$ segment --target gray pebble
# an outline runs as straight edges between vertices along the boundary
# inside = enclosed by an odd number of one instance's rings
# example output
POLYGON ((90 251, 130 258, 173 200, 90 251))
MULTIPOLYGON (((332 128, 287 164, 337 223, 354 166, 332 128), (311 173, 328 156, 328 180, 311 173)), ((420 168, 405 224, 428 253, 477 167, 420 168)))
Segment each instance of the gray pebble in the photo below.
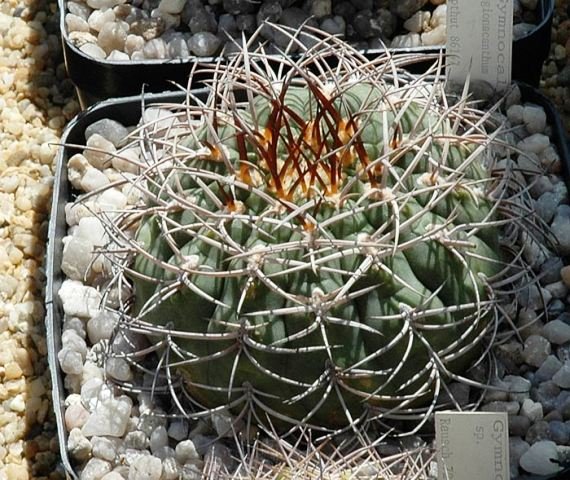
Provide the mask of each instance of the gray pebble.
POLYGON ((218 29, 218 23, 215 16, 213 12, 209 11, 204 8, 200 8, 195 10, 191 18, 189 19, 187 24, 191 32, 195 34, 201 32, 206 32, 215 33, 218 29))
POLYGON ((532 335, 525 340, 523 352, 523 358, 526 363, 537 368, 541 366, 551 352, 551 346, 548 340, 538 335, 532 335))
POLYGON ((168 56, 171 58, 188 58, 190 55, 190 51, 188 45, 188 39, 184 35, 180 34, 172 38, 168 41, 168 56))
POLYGON ((531 423, 530 419, 528 417, 521 415, 514 415, 509 417, 509 432, 510 436, 514 437, 518 436, 519 437, 524 437, 530 427, 531 423))
POLYGON ((104 118, 89 125, 85 130, 85 138, 87 139, 94 134, 98 134, 113 144, 117 148, 123 144, 128 134, 127 128, 119 122, 115 120, 107 118, 104 118))
POLYGON ((138 430, 136 431, 128 432, 125 437, 124 442, 125 447, 138 450, 143 450, 149 447, 149 437, 143 432, 138 430))
POLYGON ((552 379, 552 377, 562 366, 562 362, 554 355, 549 355, 538 369, 535 375, 535 381, 541 383, 552 379))
POLYGON ((550 439, 559 445, 568 445, 570 438, 570 433, 568 428, 568 424, 561 421, 555 420, 549 422, 550 439))
POLYGON ((561 388, 566 389, 570 389, 570 362, 566 361, 562 366, 553 376, 552 381, 561 388))
POLYGON ((534 444, 521 456, 520 462, 520 466, 529 473, 541 475, 550 475, 558 472, 561 468, 557 463, 553 462, 558 460, 558 454, 555 443, 551 441, 542 441, 534 444))
POLYGON ((541 420, 531 425, 526 434, 525 439, 531 445, 539 441, 546 440, 550 440, 549 422, 541 420))
POLYGON ((515 478, 518 477, 519 461, 522 456, 530 447, 528 443, 521 438, 516 436, 511 436, 509 439, 509 459, 511 474, 511 478, 515 478))
POLYGON ((111 472, 111 464, 104 460, 97 458, 91 458, 84 467, 81 473, 81 480, 98 480, 102 478, 107 473, 111 472))
POLYGON ((536 401, 542 404, 544 413, 546 414, 562 405, 559 397, 560 393, 560 388, 552 380, 541 383, 536 389, 531 389, 531 398, 536 401))
POLYGON ((557 345, 561 345, 569 341, 570 341, 570 325, 569 325, 558 319, 549 322, 545 324, 542 331, 542 335, 552 343, 557 345))
POLYGON ((564 264, 560 257, 549 257, 540 267, 540 284, 545 285, 559 281, 561 279, 560 270, 563 268, 564 264))
POLYGON ((509 395, 509 400, 521 402, 528 398, 531 386, 531 382, 520 376, 506 375, 503 380, 506 385, 508 385, 509 395))
POLYGON ((344 35, 346 31, 346 23, 343 17, 336 15, 336 16, 323 19, 319 27, 324 31, 328 32, 332 35, 344 35))
POLYGON ((197 56, 202 57, 214 56, 218 51, 221 46, 221 40, 215 35, 209 32, 202 32, 194 34, 189 40, 188 44, 190 51, 197 56))
POLYGON ((554 318, 558 317, 565 312, 565 311, 567 307, 566 302, 560 299, 553 299, 549 304, 547 310, 548 314, 548 318, 554 318))
POLYGON ((250 34, 254 32, 256 28, 256 19, 255 15, 251 14, 241 14, 236 16, 236 26, 239 32, 243 32, 247 34, 250 34))
POLYGON ((544 416, 543 407, 539 402, 535 402, 529 398, 526 398, 522 403, 521 409, 520 413, 528 418, 532 422, 536 422, 542 420, 544 416))

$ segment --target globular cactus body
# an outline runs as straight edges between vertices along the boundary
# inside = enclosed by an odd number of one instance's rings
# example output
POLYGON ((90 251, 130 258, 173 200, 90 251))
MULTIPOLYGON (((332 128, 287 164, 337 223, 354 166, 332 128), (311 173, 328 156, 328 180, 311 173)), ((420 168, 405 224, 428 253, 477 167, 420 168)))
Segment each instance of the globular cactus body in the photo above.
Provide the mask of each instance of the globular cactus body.
POLYGON ((150 165, 143 175, 147 185, 147 203, 138 213, 141 222, 133 242, 134 260, 127 273, 135 288, 135 300, 130 315, 134 320, 159 327, 169 339, 171 361, 183 375, 192 398, 205 409, 226 405, 235 412, 251 412, 261 424, 305 425, 336 430, 366 418, 414 411, 417 406, 434 403, 445 382, 478 360, 486 334, 495 327, 497 300, 491 285, 505 267, 499 243, 500 202, 490 194, 496 182, 488 173, 491 138, 484 133, 483 122, 465 103, 449 106, 439 86, 416 79, 402 81, 390 75, 389 62, 367 63, 334 39, 298 60, 282 60, 293 67, 277 80, 243 55, 217 74, 207 103, 185 106, 188 120, 185 132, 178 123, 169 143, 162 145, 162 166, 150 165), (329 68, 318 52, 338 55, 339 68, 329 68), (318 66, 312 73, 302 62, 318 66))

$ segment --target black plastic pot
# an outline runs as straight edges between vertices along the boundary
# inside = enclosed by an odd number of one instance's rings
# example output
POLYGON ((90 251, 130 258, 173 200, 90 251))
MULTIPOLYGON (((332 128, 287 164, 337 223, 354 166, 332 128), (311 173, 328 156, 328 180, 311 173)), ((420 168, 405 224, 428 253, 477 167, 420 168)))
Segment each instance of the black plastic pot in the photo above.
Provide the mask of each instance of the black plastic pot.
MULTIPOLYGON (((48 357, 53 389, 52 396, 57 426, 62 465, 70 479, 79 480, 67 451, 67 432, 64 421, 64 401, 65 397, 63 377, 56 354, 61 350, 61 339, 63 319, 63 309, 58 293, 64 278, 61 268, 63 246, 62 239, 67 233, 64 208, 66 203, 73 199, 74 194, 67 178, 67 160, 80 150, 72 145, 85 145, 84 131, 89 125, 103 118, 110 118, 127 125, 137 125, 141 115, 141 95, 132 97, 109 100, 94 105, 78 115, 69 123, 62 136, 62 146, 58 153, 53 190, 51 218, 49 223, 46 268, 47 283, 46 290, 46 321, 48 357)), ((553 134, 553 140, 556 145, 564 166, 567 183, 570 176, 570 154, 565 131, 557 111, 550 101, 531 86, 520 84, 524 101, 531 102, 540 105, 545 109, 553 134)), ((186 97, 183 93, 165 93, 161 94, 148 94, 143 97, 145 105, 164 103, 182 103, 186 97)), ((199 97, 206 95, 206 90, 193 92, 199 97)))
MULTIPOLYGON (((94 59, 85 54, 70 42, 65 24, 66 0, 58 0, 61 15, 60 24, 65 62, 69 76, 76 86, 80 103, 83 108, 105 99, 141 94, 141 92, 160 92, 175 89, 172 82, 186 87, 193 67, 197 62, 215 62, 216 58, 205 58, 191 57, 184 59, 135 61, 129 62, 120 62, 94 59)), ((514 80, 518 80, 534 86, 538 85, 543 64, 549 53, 551 37, 551 26, 555 0, 539 0, 537 8, 540 21, 534 30, 524 37, 513 42, 513 61, 512 76, 514 80)), ((417 53, 439 53, 443 47, 420 47, 412 49, 394 49, 398 52, 417 53)), ((192 86, 198 86, 205 78, 204 74, 192 76, 192 86)), ((371 58, 381 54, 382 50, 369 50, 364 53, 371 58)), ((417 71, 423 69, 420 62, 413 70, 417 71)))

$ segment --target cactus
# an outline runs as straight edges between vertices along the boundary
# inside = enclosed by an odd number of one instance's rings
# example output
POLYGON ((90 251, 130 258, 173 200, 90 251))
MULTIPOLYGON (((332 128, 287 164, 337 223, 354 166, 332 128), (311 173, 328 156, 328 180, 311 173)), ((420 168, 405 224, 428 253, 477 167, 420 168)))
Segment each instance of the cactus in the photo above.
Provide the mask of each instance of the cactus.
POLYGON ((375 420, 427 417, 450 381, 464 380, 465 371, 480 361, 500 319, 500 295, 494 285, 511 272, 511 260, 500 244, 501 226, 509 216, 510 182, 491 175, 497 160, 496 133, 486 133, 489 116, 476 110, 463 95, 452 105, 439 82, 411 76, 400 67, 411 59, 384 56, 371 62, 336 38, 312 34, 312 42, 297 59, 276 55, 271 66, 263 49, 239 52, 228 64, 205 67, 213 76, 206 102, 191 95, 158 140, 152 126, 142 134, 148 162, 133 183, 145 191, 146 202, 113 225, 132 252, 120 267, 121 275, 133 284, 135 294, 129 313, 129 325, 139 325, 168 347, 169 364, 181 374, 190 398, 201 410, 224 407, 267 428, 285 430, 301 425, 333 433, 375 420), (139 225, 131 240, 127 231, 139 225))

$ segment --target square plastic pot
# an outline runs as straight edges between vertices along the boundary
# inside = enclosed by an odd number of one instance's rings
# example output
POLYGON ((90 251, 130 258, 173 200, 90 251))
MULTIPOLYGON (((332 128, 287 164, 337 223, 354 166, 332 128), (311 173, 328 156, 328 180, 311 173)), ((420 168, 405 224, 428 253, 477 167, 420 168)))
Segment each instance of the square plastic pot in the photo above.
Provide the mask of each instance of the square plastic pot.
MULTIPOLYGON (((94 105, 78 115, 69 123, 62 136, 62 143, 57 156, 57 162, 53 190, 51 217, 49 225, 46 264, 47 283, 45 300, 48 358, 52 382, 52 396, 55 413, 62 466, 70 479, 79 480, 75 471, 67 449, 68 433, 64 423, 65 397, 63 374, 60 368, 57 355, 61 348, 61 338, 64 312, 58 293, 65 276, 61 269, 63 246, 62 240, 67 233, 67 227, 65 219, 65 206, 67 202, 72 201, 75 195, 68 181, 67 172, 67 161, 74 154, 80 151, 76 146, 85 144, 84 132, 89 125, 103 118, 111 118, 125 125, 136 125, 141 117, 141 106, 143 98, 139 96, 107 100, 94 105)), ((552 132, 552 140, 556 144, 563 166, 567 185, 570 172, 570 155, 565 130, 557 111, 549 100, 531 86, 520 84, 524 101, 538 104, 545 109, 552 132)), ((144 104, 148 105, 160 103, 182 103, 186 97, 183 93, 144 94, 144 104)), ((200 98, 204 99, 207 93, 204 89, 193 92, 200 98)))

